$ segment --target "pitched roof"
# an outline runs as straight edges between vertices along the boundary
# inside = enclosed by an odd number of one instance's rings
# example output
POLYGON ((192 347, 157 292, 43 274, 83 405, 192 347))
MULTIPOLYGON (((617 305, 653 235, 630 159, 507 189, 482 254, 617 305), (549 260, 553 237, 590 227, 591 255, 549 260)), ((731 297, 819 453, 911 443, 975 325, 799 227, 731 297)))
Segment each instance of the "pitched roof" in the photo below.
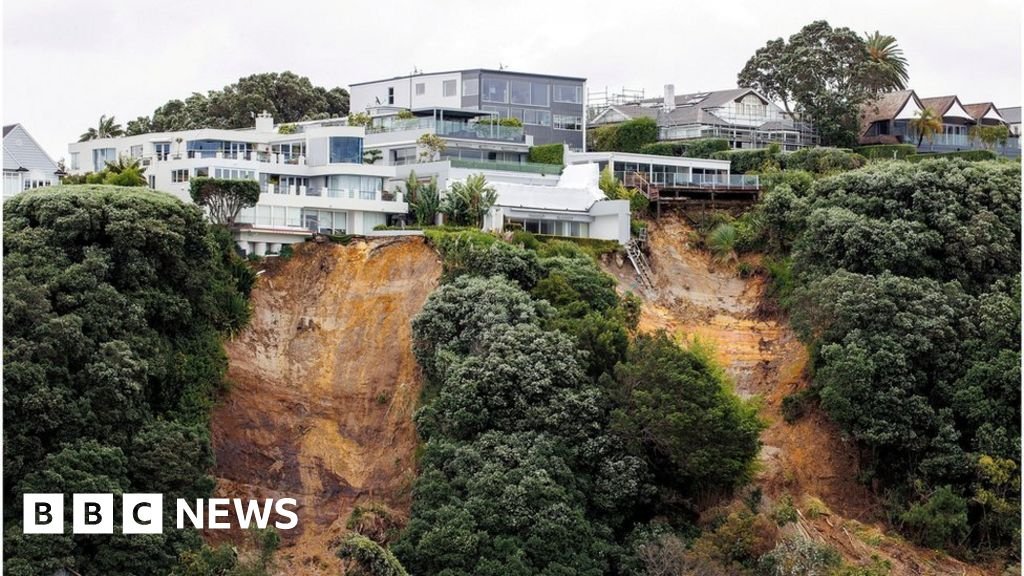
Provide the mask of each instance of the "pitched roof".
POLYGON ((986 115, 990 109, 994 109, 998 115, 999 112, 992 102, 983 102, 981 103, 967 104, 962 107, 977 121, 986 115))
POLYGON ((18 124, 9 124, 11 125, 7 125, 3 126, 3 136, 6 137, 10 131, 14 129, 17 125, 18 124))
POLYGON ((1013 107, 999 108, 998 111, 1001 116, 1010 124, 1017 124, 1021 123, 1021 107, 1019 106, 1013 107))
POLYGON ((667 113, 664 108, 664 97, 647 98, 625 104, 608 106, 609 108, 628 118, 650 117, 656 120, 661 125, 714 124, 726 125, 730 123, 714 115, 712 110, 726 105, 731 101, 738 100, 751 92, 770 105, 770 101, 755 90, 748 88, 738 88, 723 90, 675 95, 675 107, 667 113))
POLYGON ((876 100, 864 104, 861 109, 861 135, 863 135, 874 122, 892 120, 903 108, 909 99, 913 98, 924 107, 921 100, 917 97, 913 90, 902 90, 883 94, 876 100))
POLYGON ((949 96, 945 96, 925 98, 920 98, 920 101, 923 107, 932 111, 935 115, 940 117, 945 115, 946 111, 950 108, 957 98, 954 94, 949 96))

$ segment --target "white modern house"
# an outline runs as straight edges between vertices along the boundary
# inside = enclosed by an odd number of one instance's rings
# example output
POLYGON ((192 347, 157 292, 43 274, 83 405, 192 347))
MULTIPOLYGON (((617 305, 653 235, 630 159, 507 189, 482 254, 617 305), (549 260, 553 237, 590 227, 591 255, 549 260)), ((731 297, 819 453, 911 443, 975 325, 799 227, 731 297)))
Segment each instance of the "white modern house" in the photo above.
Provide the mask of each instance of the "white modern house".
POLYGON ((169 192, 189 202, 189 180, 196 177, 255 180, 260 184, 261 194, 257 205, 242 212, 238 220, 241 225, 236 232, 239 247, 248 254, 277 253, 283 245, 304 241, 312 232, 362 234, 372 231, 375 226, 389 223, 389 216, 406 213, 409 209, 401 194, 385 190, 385 183, 395 177, 395 168, 389 165, 364 163, 364 128, 346 126, 340 121, 323 121, 303 123, 282 131, 265 112, 256 118, 254 128, 236 130, 202 129, 102 139, 70 144, 70 171, 75 174, 102 170, 106 162, 124 156, 140 159, 151 188, 169 192))
POLYGON ((12 124, 3 127, 3 147, 4 157, 3 162, 4 184, 3 198, 6 199, 20 192, 34 188, 59 184, 60 175, 58 166, 21 124, 12 124))
POLYGON ((503 181, 488 181, 496 189, 498 199, 484 219, 484 229, 498 231, 514 226, 535 234, 610 240, 626 245, 630 239, 630 213, 628 200, 608 200, 598 185, 599 179, 598 165, 591 163, 567 166, 554 185, 542 185, 503 181))

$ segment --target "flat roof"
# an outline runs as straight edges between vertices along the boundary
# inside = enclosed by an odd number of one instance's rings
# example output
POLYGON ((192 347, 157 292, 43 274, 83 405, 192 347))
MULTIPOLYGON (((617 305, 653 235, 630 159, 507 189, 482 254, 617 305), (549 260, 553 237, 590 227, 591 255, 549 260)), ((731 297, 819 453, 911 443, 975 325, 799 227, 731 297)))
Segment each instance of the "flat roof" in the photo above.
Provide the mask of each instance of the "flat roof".
POLYGON ((420 76, 427 76, 473 72, 484 72, 498 74, 509 75, 528 76, 586 82, 586 78, 558 75, 514 71, 508 70, 501 70, 481 68, 472 68, 470 69, 451 70, 434 72, 422 72, 418 74, 411 74, 398 76, 371 81, 367 81, 354 83, 350 83, 349 87, 359 86, 396 80, 402 80, 420 76))

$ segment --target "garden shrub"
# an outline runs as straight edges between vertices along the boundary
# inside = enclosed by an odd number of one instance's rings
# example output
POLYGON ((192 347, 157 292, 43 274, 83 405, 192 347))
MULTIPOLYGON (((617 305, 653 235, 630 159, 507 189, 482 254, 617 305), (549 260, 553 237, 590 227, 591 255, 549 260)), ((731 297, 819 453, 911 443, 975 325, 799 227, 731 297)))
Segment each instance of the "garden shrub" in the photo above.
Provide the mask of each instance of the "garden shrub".
POLYGON ((1000 158, 998 154, 990 150, 985 150, 969 150, 938 153, 920 153, 906 158, 912 162, 920 162, 928 160, 945 159, 959 158, 968 161, 977 161, 996 160, 1000 158))
POLYGON ((855 149, 855 152, 870 160, 905 159, 916 154, 917 152, 916 146, 912 144, 891 144, 889 145, 882 145, 862 146, 855 149))
POLYGON ((561 142, 534 146, 529 149, 528 156, 528 162, 537 163, 557 165, 564 165, 564 146, 561 142))

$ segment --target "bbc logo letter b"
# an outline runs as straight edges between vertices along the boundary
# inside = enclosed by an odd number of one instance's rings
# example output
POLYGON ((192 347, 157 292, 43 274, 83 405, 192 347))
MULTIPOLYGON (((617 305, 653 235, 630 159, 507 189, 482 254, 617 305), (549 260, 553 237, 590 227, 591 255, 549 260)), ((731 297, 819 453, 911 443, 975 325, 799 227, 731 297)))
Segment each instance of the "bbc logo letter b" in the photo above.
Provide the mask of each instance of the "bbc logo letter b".
POLYGON ((113 534, 113 519, 114 513, 113 494, 73 494, 73 533, 78 534, 113 534))
POLYGON ((25 493, 23 501, 24 506, 23 515, 23 530, 25 534, 62 534, 64 530, 63 494, 31 494, 25 493))

